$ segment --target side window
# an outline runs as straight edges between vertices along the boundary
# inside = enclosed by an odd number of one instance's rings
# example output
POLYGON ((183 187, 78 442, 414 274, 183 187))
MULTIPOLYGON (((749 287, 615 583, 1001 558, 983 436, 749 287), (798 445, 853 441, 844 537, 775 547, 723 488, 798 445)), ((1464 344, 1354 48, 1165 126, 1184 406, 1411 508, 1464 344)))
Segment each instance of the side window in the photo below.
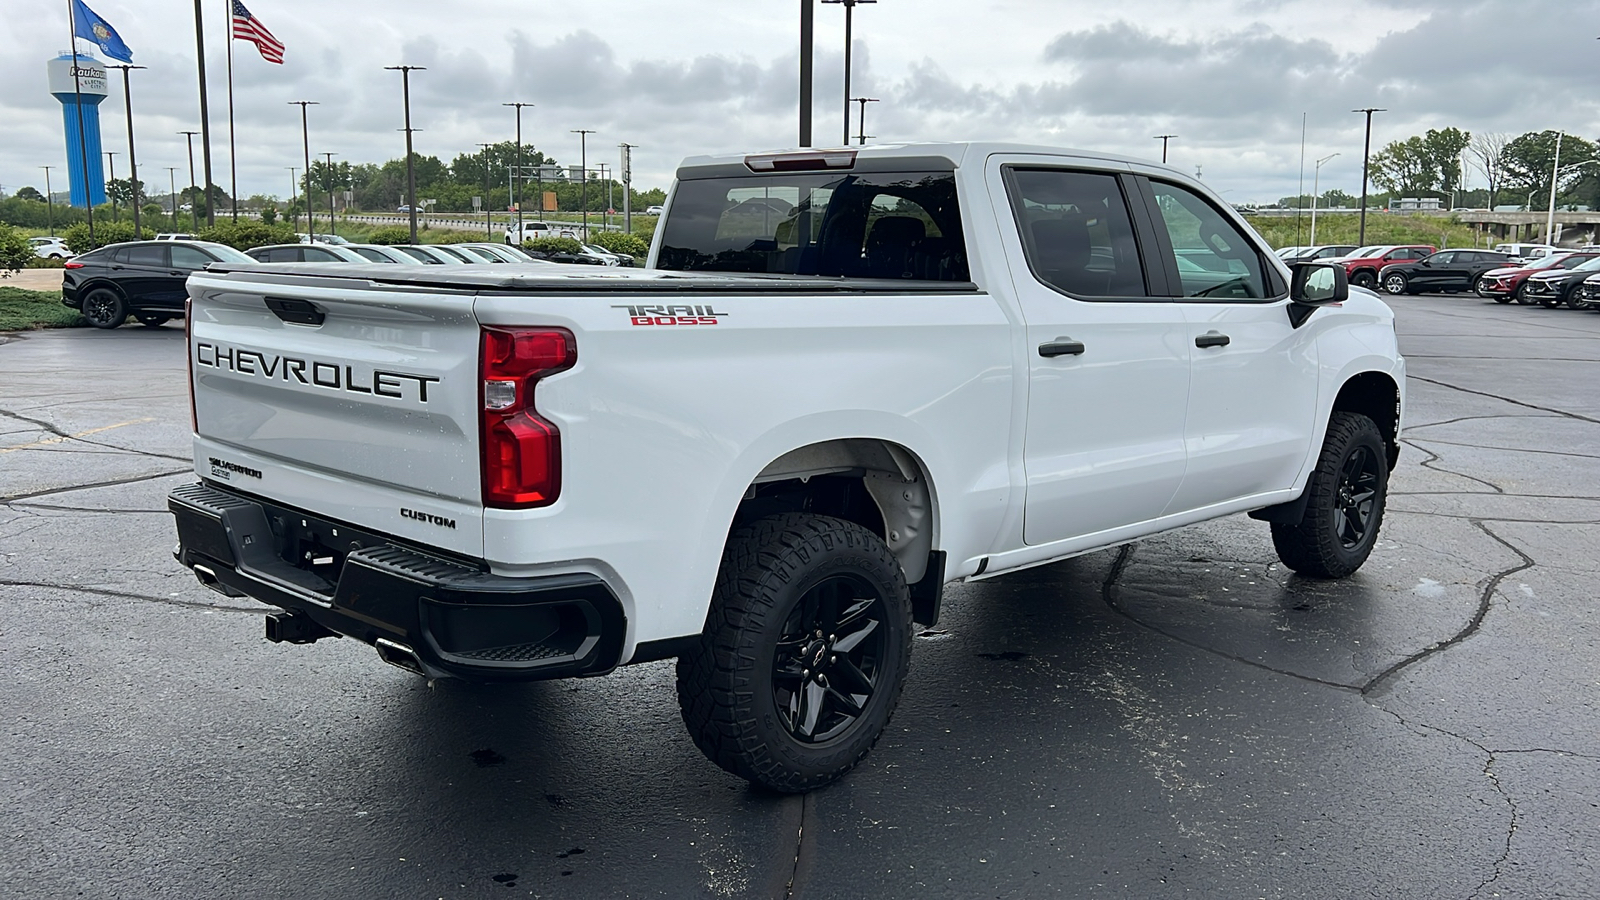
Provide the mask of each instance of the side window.
POLYGON ((1453 264, 1459 261, 1468 261, 1460 259, 1458 254, 1445 252, 1436 254, 1426 258, 1434 265, 1440 265, 1453 264))
POLYGON ((129 261, 129 248, 123 247, 108 252, 107 257, 110 262, 118 264, 127 264, 129 261))
POLYGON ((167 247, 153 244, 137 245, 127 248, 127 264, 154 268, 162 268, 167 266, 167 247))
POLYGON ((335 262, 340 261, 338 257, 328 251, 318 248, 310 247, 300 248, 303 255, 303 261, 312 262, 335 262))
POLYGON ((216 261, 207 254, 195 248, 181 245, 176 245, 171 248, 172 264, 173 268, 192 269, 202 269, 211 262, 216 261))
POLYGON ((1035 276, 1042 282, 1076 297, 1145 297, 1148 293, 1131 219, 1118 179, 1115 175, 1051 169, 1011 169, 1009 178, 1012 204, 1028 262, 1035 276))
POLYGON ((300 248, 296 247, 277 247, 270 250, 265 261, 273 263, 300 261, 300 248))
POLYGON ((1208 202, 1187 189, 1175 185, 1152 181, 1151 186, 1161 218, 1173 245, 1183 296, 1213 299, 1262 299, 1270 296, 1259 253, 1252 242, 1208 202))

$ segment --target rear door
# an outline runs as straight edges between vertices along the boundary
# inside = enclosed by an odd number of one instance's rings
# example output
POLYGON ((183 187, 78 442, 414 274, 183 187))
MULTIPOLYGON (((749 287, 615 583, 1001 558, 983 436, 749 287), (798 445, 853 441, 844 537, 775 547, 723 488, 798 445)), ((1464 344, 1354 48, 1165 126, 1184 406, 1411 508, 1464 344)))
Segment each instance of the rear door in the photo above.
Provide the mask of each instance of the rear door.
POLYGON ((1031 545, 1084 536, 1157 518, 1166 509, 1184 473, 1183 427, 1189 382, 1188 324, 1179 305, 1166 295, 1165 270, 1147 271, 1142 258, 1156 254, 1136 236, 1135 211, 1128 203, 1129 177, 1119 171, 1020 162, 1000 167, 1016 236, 1008 242, 1012 279, 1026 323, 1029 384, 1024 454, 1026 481, 1024 541, 1031 545))
POLYGON ((472 314, 473 294, 436 289, 372 288, 365 279, 301 276, 289 288, 272 275, 197 273, 192 278, 191 360, 198 431, 195 456, 203 477, 369 528, 474 555, 481 555, 481 495, 478 441, 478 326, 472 314))
POLYGON ((117 280, 131 301, 140 306, 149 305, 158 306, 167 304, 164 298, 172 293, 168 250, 170 245, 152 242, 132 245, 117 251, 112 268, 116 271, 117 280))

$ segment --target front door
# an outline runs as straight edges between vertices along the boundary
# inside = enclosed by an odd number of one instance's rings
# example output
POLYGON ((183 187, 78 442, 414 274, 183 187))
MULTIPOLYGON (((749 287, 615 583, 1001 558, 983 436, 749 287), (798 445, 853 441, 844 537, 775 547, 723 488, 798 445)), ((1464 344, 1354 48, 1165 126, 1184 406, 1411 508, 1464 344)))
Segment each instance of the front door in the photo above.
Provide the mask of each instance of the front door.
POLYGON ((1154 272, 1160 284, 1150 283, 1143 261, 1156 251, 1140 244, 1126 197, 1132 180, 1115 172, 1010 164, 999 171, 1012 204, 1012 229, 1007 241, 1013 282, 1026 323, 1026 345, 1030 374, 1024 453, 1026 483, 1024 542, 1034 545, 1089 535, 1158 518, 1168 506, 1184 474, 1183 426, 1189 383, 1188 323, 1179 304, 1165 294, 1165 271, 1154 272))
POLYGON ((1253 242, 1209 201, 1183 186, 1151 180, 1149 187, 1158 220, 1172 240, 1191 357, 1191 376, 1184 438, 1188 469, 1168 512, 1179 513, 1292 487, 1307 456, 1317 400, 1318 358, 1310 330, 1293 328, 1287 312, 1287 290, 1253 242))

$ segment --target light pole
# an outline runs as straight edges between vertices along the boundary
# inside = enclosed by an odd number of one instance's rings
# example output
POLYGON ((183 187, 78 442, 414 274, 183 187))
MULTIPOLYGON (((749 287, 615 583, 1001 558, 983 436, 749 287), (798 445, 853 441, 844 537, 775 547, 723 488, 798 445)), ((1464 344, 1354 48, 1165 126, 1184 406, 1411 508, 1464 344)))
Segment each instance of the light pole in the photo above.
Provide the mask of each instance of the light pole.
MULTIPOLYGON (((522 194, 521 187, 524 181, 521 132, 521 112, 524 107, 532 107, 536 104, 521 102, 508 102, 500 105, 515 108, 516 124, 516 140, 515 175, 510 189, 512 193, 511 203, 516 209, 516 239, 519 248, 523 238, 522 194)), ((540 220, 544 219, 542 189, 540 195, 540 220)))
POLYGON ((1175 134, 1164 134, 1153 136, 1153 139, 1162 140, 1162 163, 1166 164, 1168 160, 1168 146, 1169 140, 1178 136, 1175 134))
POLYGON ((284 167, 291 172, 291 210, 293 211, 292 220, 292 228, 298 231, 298 207, 297 209, 298 188, 297 167, 284 167))
POLYGON ((108 68, 122 69, 124 85, 125 111, 128 135, 128 149, 133 220, 135 228, 135 238, 139 237, 141 228, 140 217, 139 186, 135 153, 134 128, 131 107, 131 89, 129 84, 130 70, 147 68, 130 64, 108 66, 108 68))
POLYGON ((483 203, 486 219, 486 240, 493 240, 492 227, 491 206, 489 202, 490 184, 490 160, 489 149, 494 145, 490 143, 478 143, 483 152, 484 178, 484 192, 483 203))
POLYGON ((609 230, 609 218, 613 205, 613 200, 612 183, 608 173, 606 163, 599 163, 602 180, 605 184, 607 189, 607 205, 605 213, 603 213, 603 229, 609 230))
MULTIPOLYGON (((1562 171, 1577 169, 1600 161, 1596 159, 1590 159, 1563 166, 1558 165, 1553 169, 1552 178, 1552 185, 1545 237, 1545 243, 1553 245, 1552 237, 1554 233, 1554 204, 1556 193, 1556 186, 1562 171)), ((1559 162, 1560 135, 1558 131, 1557 162, 1559 162)))
POLYGON ((53 199, 51 195, 50 178, 50 172, 53 166, 41 166, 45 173, 45 176, 47 188, 46 192, 47 204, 47 228, 52 235, 54 234, 53 221, 53 199))
POLYGON ((814 0, 800 0, 800 49, 799 120, 799 146, 803 148, 812 146, 813 66, 814 22, 814 0))
MULTIPOLYGON (((200 109, 204 175, 206 183, 205 191, 208 214, 208 225, 214 225, 214 211, 212 207, 212 167, 207 90, 201 4, 201 0, 194 0, 194 11, 197 51, 200 109)), ((191 183, 195 179, 191 176, 191 183)))
POLYGON ((1336 152, 1326 157, 1316 160, 1314 164, 1314 184, 1312 201, 1309 242, 1312 247, 1316 246, 1316 217, 1320 178, 1320 169, 1323 164, 1340 154, 1336 152))
POLYGON ((1351 111, 1366 114, 1366 125, 1363 166, 1363 176, 1360 209, 1360 219, 1358 244, 1365 246, 1365 228, 1367 207, 1370 161, 1371 126, 1373 113, 1387 111, 1382 108, 1362 108, 1351 111))
POLYGON ((425 71, 426 67, 406 65, 384 67, 387 70, 400 71, 402 75, 404 115, 404 129, 406 136, 407 200, 410 235, 410 243, 417 244, 417 202, 415 194, 413 139, 413 129, 411 125, 409 99, 409 75, 411 71, 425 71))
POLYGON ((310 164, 307 107, 311 105, 320 105, 318 101, 288 101, 288 105, 298 105, 302 112, 302 123, 304 166, 302 170, 306 172, 308 202, 307 200, 306 209, 308 219, 308 234, 314 234, 314 216, 309 198, 310 192, 310 164))
MULTIPOLYGON (((108 183, 114 183, 115 179, 114 162, 115 151, 105 151, 104 154, 107 158, 108 172, 108 183)), ((114 195, 108 195, 111 202, 114 223, 118 221, 117 205, 114 195)))
POLYGON ((624 191, 624 231, 631 234, 631 152, 635 145, 624 142, 619 144, 621 151, 621 168, 620 172, 624 191))
POLYGON ((852 46, 853 10, 857 4, 876 3, 878 0, 821 0, 826 4, 843 4, 845 11, 844 86, 843 129, 843 146, 848 146, 850 139, 850 114, 849 105, 852 100, 851 96, 852 46))
MULTIPOLYGON (((330 235, 337 235, 336 223, 334 191, 335 179, 331 159, 337 153, 323 152, 325 159, 324 177, 327 183, 330 204, 329 229, 330 235)), ((413 209, 412 238, 411 242, 416 244, 415 235, 415 222, 413 209)))
MULTIPOLYGON (((864 121, 866 104, 872 102, 879 102, 878 98, 860 97, 851 99, 860 104, 860 112, 858 117, 859 129, 858 139, 860 145, 864 145, 866 137, 864 121)), ((848 137, 846 143, 848 145, 848 137)))
POLYGON ((589 235, 587 228, 587 177, 586 154, 586 136, 595 131, 588 129, 575 129, 570 132, 580 134, 580 142, 581 152, 580 156, 581 172, 581 195, 580 206, 582 210, 582 219, 583 225, 582 232, 584 241, 588 241, 589 235))
MULTIPOLYGON (((190 185, 191 190, 196 187, 195 180, 193 144, 193 137, 201 132, 191 131, 181 131, 177 133, 186 135, 188 142, 190 185)), ((191 194, 192 230, 198 231, 198 206, 195 197, 191 194)), ((176 228, 176 215, 174 210, 174 227, 176 228)))
POLYGON ((171 226, 175 232, 178 228, 177 217, 177 195, 175 189, 175 172, 178 167, 165 167, 169 174, 169 212, 171 219, 171 226))

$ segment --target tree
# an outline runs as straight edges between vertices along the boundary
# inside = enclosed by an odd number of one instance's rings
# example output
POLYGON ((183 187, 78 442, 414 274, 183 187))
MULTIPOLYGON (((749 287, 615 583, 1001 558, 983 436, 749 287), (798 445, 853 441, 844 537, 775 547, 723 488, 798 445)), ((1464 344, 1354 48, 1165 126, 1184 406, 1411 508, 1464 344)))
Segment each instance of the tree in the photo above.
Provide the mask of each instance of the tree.
POLYGON ((1440 177, 1439 188, 1443 191, 1454 192, 1460 188, 1462 172, 1461 154, 1471 142, 1471 135, 1452 126, 1441 130, 1429 129, 1423 137, 1423 142, 1440 177))
POLYGON ((244 219, 238 222, 218 221, 215 226, 204 228, 195 236, 199 239, 224 244, 240 250, 271 244, 292 243, 296 241, 292 228, 286 225, 276 225, 244 219))
POLYGON ((121 207, 132 207, 136 194, 140 201, 145 200, 144 182, 125 179, 113 179, 106 183, 106 192, 111 201, 121 207))
POLYGON ((0 277, 9 277, 12 272, 22 269, 37 257, 27 239, 17 230, 9 226, 0 225, 0 277))
POLYGON ((35 188, 31 186, 24 186, 16 192, 15 197, 19 199, 40 202, 45 202, 45 198, 43 194, 35 188))
POLYGON ((1351 208, 1357 206, 1360 198, 1337 189, 1333 189, 1324 193, 1319 203, 1320 208, 1351 208))
POLYGON ((1471 154, 1475 159, 1488 184, 1488 206, 1491 210, 1498 203, 1498 193, 1505 180, 1504 159, 1504 152, 1510 137, 1504 133, 1480 133, 1472 137, 1469 145, 1471 154))
POLYGON ((1403 141, 1392 142, 1371 158, 1372 181, 1386 191, 1412 196, 1434 189, 1439 181, 1439 172, 1432 153, 1421 136, 1413 136, 1403 141))
MULTIPOLYGON (((1501 156, 1506 178, 1505 187, 1527 198, 1530 209, 1548 209, 1551 189, 1551 179, 1556 160, 1557 131, 1548 130, 1523 134, 1507 143, 1501 156)), ((1567 165, 1596 158, 1596 145, 1576 136, 1562 135, 1560 139, 1560 162, 1563 168, 1557 186, 1558 192, 1580 180, 1583 174, 1581 169, 1567 169, 1567 165)))

